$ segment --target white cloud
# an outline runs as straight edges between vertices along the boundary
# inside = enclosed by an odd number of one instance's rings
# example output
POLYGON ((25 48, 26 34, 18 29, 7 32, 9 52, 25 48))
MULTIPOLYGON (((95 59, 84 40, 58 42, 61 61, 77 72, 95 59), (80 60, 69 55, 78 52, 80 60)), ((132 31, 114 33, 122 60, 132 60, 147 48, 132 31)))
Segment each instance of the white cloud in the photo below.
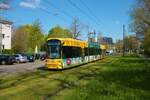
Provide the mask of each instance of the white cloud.
POLYGON ((28 8, 36 8, 36 6, 30 3, 24 2, 24 1, 20 3, 20 6, 28 8))
POLYGON ((31 8, 34 9, 38 7, 39 7, 40 3, 40 0, 22 0, 24 1, 20 2, 20 6, 27 8, 31 8))
POLYGON ((0 3, 0 9, 9 9, 11 7, 9 5, 4 3, 0 3))

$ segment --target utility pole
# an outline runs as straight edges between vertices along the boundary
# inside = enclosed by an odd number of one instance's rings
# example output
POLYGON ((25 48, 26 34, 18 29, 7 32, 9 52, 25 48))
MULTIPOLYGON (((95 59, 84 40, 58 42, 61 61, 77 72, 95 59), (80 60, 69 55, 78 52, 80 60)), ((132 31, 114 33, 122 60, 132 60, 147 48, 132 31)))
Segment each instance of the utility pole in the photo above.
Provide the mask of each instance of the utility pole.
POLYGON ((2 54, 2 34, 3 30, 2 27, 3 29, 2 24, 3 26, 2 13, 3 9, 1 7, 0 9, 0 54, 2 54))
POLYGON ((0 7, 0 54, 2 54, 2 38, 3 26, 2 28, 3 22, 2 17, 3 13, 3 9, 4 11, 5 7, 0 7))
POLYGON ((126 33, 125 25, 123 25, 123 56, 125 56, 125 31, 126 33))
POLYGON ((3 24, 1 14, 2 9, 0 9, 0 54, 2 54, 2 33, 3 31, 2 26, 3 24))
MULTIPOLYGON (((0 22, 0 55, 2 52, 2 22, 0 22)), ((1 19, 0 18, 0 20, 1 20, 1 19)))
MULTIPOLYGON (((90 42, 90 36, 89 25, 87 29, 88 31, 88 46, 90 42)), ((90 61, 89 54, 89 48, 87 48, 88 52, 88 63, 90 61)))

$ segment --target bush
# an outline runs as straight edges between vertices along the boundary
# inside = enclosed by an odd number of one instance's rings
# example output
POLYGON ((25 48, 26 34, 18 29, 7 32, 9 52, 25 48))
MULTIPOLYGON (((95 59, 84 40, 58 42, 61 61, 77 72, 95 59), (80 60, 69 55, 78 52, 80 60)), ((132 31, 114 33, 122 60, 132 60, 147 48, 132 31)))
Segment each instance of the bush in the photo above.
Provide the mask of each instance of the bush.
POLYGON ((5 49, 1 51, 3 52, 1 53, 6 54, 13 54, 13 51, 10 49, 5 49))

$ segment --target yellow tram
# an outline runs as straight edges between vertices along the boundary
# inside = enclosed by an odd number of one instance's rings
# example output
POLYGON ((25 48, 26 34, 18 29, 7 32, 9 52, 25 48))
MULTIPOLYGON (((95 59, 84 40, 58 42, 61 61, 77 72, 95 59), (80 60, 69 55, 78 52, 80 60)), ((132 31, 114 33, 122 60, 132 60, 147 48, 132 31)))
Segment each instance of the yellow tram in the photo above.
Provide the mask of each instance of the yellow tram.
POLYGON ((89 62, 100 59, 102 57, 103 49, 105 49, 104 46, 100 46, 97 42, 89 43, 88 43, 84 41, 74 39, 70 38, 48 38, 47 41, 47 52, 46 63, 46 67, 49 69, 62 69, 71 67, 77 65, 89 62))

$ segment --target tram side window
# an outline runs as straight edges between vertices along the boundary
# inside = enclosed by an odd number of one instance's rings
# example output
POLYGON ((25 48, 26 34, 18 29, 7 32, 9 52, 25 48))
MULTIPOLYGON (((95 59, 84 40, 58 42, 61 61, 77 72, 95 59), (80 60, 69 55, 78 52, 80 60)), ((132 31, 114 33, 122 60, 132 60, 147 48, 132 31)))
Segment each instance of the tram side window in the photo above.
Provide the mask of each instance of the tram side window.
POLYGON ((85 56, 88 56, 89 55, 88 51, 89 53, 88 48, 85 48, 84 50, 85 56))
POLYGON ((101 50, 97 48, 85 48, 84 51, 85 49, 84 53, 85 51, 85 56, 92 55, 99 55, 101 52, 101 50))
POLYGON ((64 46, 62 49, 62 55, 63 59, 68 58, 81 57, 82 53, 82 52, 81 48, 77 47, 72 47, 64 46))
POLYGON ((83 49, 85 50, 85 56, 92 55, 96 54, 95 53, 95 49, 93 48, 87 48, 83 49))
POLYGON ((101 49, 98 49, 98 55, 101 55, 101 49))
POLYGON ((99 49, 99 53, 101 56, 102 52, 102 49, 99 49))
POLYGON ((95 48, 94 56, 95 55, 96 55, 100 54, 100 52, 98 48, 95 48))
POLYGON ((89 55, 94 55, 94 48, 89 48, 89 55))
POLYGON ((98 53, 98 49, 96 48, 89 48, 89 55, 97 55, 98 53))

